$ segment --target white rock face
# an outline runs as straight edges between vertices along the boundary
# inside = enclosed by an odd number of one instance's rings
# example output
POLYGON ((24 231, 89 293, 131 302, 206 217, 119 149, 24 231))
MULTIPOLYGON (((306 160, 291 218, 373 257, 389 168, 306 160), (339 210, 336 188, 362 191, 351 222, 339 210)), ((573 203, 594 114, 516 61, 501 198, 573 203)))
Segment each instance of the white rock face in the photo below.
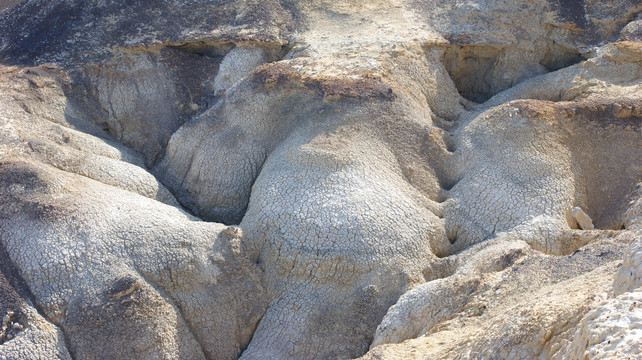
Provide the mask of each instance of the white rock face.
POLYGON ((572 358, 577 359, 635 359, 642 355, 642 304, 642 292, 635 291, 622 294, 597 307, 586 315, 582 320, 571 342, 560 351, 555 358, 560 359, 572 358))
POLYGON ((0 13, 0 315, 14 313, 0 337, 0 358, 219 359, 399 358, 522 359, 635 357, 639 354, 641 257, 642 72, 638 1, 416 1, 412 0, 286 1, 45 2, 30 0, 0 13))
POLYGON ((466 265, 458 267, 454 274, 442 279, 433 280, 416 287, 402 295, 396 304, 392 306, 377 329, 371 348, 390 343, 400 343, 405 340, 414 338, 432 331, 441 323, 450 320, 463 311, 469 300, 470 294, 476 292, 482 283, 481 274, 503 270, 507 266, 528 252, 528 245, 520 241, 494 243, 481 249, 468 260, 463 253, 461 261, 466 265))
POLYGON ((64 336, 61 330, 45 320, 32 306, 26 309, 28 325, 23 331, 18 332, 18 334, 9 338, 4 336, 0 337, 4 341, 0 346, 0 359, 5 360, 34 359, 50 359, 71 360, 71 357, 66 346, 64 336))
POLYGON ((631 292, 639 290, 642 285, 642 237, 638 235, 638 237, 627 250, 624 257, 623 262, 615 277, 614 286, 614 295, 618 296, 627 292, 631 292))

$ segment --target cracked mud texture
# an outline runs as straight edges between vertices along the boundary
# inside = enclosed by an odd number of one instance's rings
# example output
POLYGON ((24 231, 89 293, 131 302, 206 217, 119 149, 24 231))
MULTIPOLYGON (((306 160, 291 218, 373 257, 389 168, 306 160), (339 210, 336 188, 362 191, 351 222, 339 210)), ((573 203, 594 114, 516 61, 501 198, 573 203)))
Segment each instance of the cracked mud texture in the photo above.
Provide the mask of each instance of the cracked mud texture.
POLYGON ((305 359, 318 358, 409 359, 413 358, 502 359, 638 359, 642 354, 642 6, 635 0, 441 1, 408 0, 133 1, 25 0, 0 2, 0 359, 305 359))

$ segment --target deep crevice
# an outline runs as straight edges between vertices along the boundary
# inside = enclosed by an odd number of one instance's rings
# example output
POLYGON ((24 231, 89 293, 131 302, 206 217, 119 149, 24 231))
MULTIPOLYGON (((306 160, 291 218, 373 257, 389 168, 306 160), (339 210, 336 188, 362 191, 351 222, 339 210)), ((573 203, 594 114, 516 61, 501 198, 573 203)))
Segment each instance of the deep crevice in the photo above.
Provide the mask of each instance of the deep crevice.
POLYGON ((248 342, 244 347, 240 348, 239 347, 239 351, 237 359, 241 358, 243 354, 249 347, 252 342, 252 341, 263 318, 267 312, 268 306, 256 323, 256 325, 251 337, 250 338, 248 342))
POLYGON ((451 45, 446 48, 442 58, 442 62, 460 94, 467 99, 479 103, 483 102, 492 96, 491 84, 488 78, 496 60, 501 53, 502 49, 491 45, 473 45, 451 45))
MULTIPOLYGON (((219 66, 229 52, 238 47, 243 46, 263 49, 264 57, 263 61, 269 63, 281 60, 291 48, 289 44, 250 41, 238 43, 228 39, 206 41, 168 42, 142 47, 113 49, 116 55, 108 62, 91 65, 74 72, 72 82, 65 92, 78 111, 88 119, 92 119, 94 130, 102 130, 122 144, 132 148, 144 155, 146 168, 151 169, 164 157, 168 140, 181 126, 200 115, 219 101, 221 96, 215 92, 214 80, 219 71, 219 66), (141 96, 141 92, 137 88, 142 85, 135 78, 147 79, 161 89, 168 88, 170 92, 162 91, 151 97, 147 91, 141 100, 137 102, 111 103, 114 88, 121 88, 132 92, 132 97, 141 96), (143 70, 134 67, 139 62, 143 65, 143 70), (132 133, 140 132, 140 136, 132 137, 132 133), (108 84, 101 87, 101 82, 108 84)), ((91 135, 98 135, 93 131, 91 135)))
POLYGON ((550 39, 547 44, 547 50, 539 62, 539 64, 546 68, 548 72, 551 72, 559 70, 563 68, 571 66, 587 59, 587 56, 575 49, 562 45, 550 39))
MULTIPOLYGON (((187 212, 196 217, 203 218, 202 214, 180 197, 180 192, 169 187, 155 169, 164 156, 167 150, 167 143, 159 140, 161 147, 156 155, 151 157, 144 144, 133 144, 123 140, 123 135, 114 129, 114 123, 120 123, 110 116, 114 111, 109 112, 104 109, 107 104, 102 104, 98 96, 95 83, 82 72, 74 81, 72 88, 84 87, 85 102, 78 94, 67 92, 73 100, 84 105, 79 110, 86 114, 88 118, 92 119, 99 134, 95 131, 90 134, 97 136, 101 135, 113 140, 142 155, 146 158, 144 168, 155 177, 158 182, 164 185, 187 212), (91 100, 87 106, 87 99, 91 100)), ((210 58, 212 62, 219 64, 230 51, 241 45, 227 39, 219 41, 197 41, 181 43, 166 43, 149 48, 139 49, 131 49, 127 51, 142 54, 165 50, 173 50, 175 54, 179 54, 179 59, 192 59, 196 56, 210 58)), ((193 120, 220 101, 222 96, 211 93, 193 93, 186 84, 186 82, 194 79, 174 80, 173 86, 178 89, 180 94, 189 94, 189 102, 193 103, 195 98, 205 99, 205 103, 198 103, 201 110, 191 113, 179 114, 182 118, 179 126, 167 135, 167 142, 176 131, 183 125, 193 120)), ((265 49, 267 63, 279 61, 285 57, 292 47, 289 43, 283 44, 251 42, 241 44, 265 49)), ((174 65, 165 62, 165 58, 161 56, 157 63, 166 66, 173 72, 178 70, 190 72, 189 61, 187 66, 180 61, 174 65)), ((217 219, 204 217, 204 221, 216 221, 229 225, 236 225, 241 221, 247 209, 247 203, 240 216, 236 219, 224 221, 217 219)), ((177 61, 169 55, 165 57, 169 61, 177 61)), ((257 177, 262 165, 263 159, 257 172, 257 177)), ((210 61, 210 59, 203 59, 203 61, 210 61)), ((119 84, 115 83, 112 87, 119 84)), ((182 98, 178 100, 186 100, 182 98)))
POLYGON ((461 45, 453 44, 445 46, 441 61, 454 83, 461 96, 476 103, 482 103, 498 93, 512 87, 525 80, 532 77, 564 68, 586 60, 586 56, 577 49, 560 44, 552 40, 547 40, 539 45, 538 52, 534 57, 539 58, 535 64, 517 64, 520 69, 512 73, 503 69, 511 68, 510 64, 515 52, 520 52, 519 48, 513 48, 502 45, 486 44, 475 44, 461 45))
POLYGON ((440 183, 442 189, 446 191, 450 191, 460 180, 455 180, 451 181, 442 181, 441 184, 440 183))
POLYGON ((448 240, 452 246, 453 245, 457 242, 457 236, 449 234, 448 236, 448 240))

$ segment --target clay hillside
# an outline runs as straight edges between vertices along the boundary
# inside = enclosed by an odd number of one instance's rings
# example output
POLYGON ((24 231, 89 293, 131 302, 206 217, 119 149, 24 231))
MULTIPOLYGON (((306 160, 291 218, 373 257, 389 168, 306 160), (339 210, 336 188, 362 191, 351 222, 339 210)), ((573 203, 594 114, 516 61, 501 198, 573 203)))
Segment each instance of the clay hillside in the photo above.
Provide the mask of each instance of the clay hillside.
POLYGON ((633 0, 0 0, 0 359, 642 359, 642 1, 633 0))

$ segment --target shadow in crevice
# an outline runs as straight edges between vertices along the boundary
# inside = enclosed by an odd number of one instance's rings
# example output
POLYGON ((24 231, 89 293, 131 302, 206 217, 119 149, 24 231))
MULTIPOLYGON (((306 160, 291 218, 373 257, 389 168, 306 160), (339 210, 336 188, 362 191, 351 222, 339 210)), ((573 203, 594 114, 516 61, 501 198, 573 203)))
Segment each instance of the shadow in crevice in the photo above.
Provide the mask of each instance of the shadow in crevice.
POLYGON ((550 39, 547 43, 547 50, 539 62, 539 64, 545 67, 548 72, 551 72, 559 70, 563 68, 571 66, 587 59, 587 57, 575 49, 564 46, 550 39))
POLYGON ((498 93, 516 85, 529 78, 576 64, 587 58, 576 49, 561 45, 549 39, 545 44, 542 44, 533 56, 532 63, 516 63, 520 49, 504 45, 484 44, 472 44, 462 45, 452 44, 445 47, 441 61, 454 83, 461 96, 476 103, 482 103, 498 93))
POLYGON ((446 48, 442 60, 442 62, 460 94, 467 99, 479 103, 484 102, 493 95, 489 78, 490 74, 494 67, 498 57, 500 56, 502 49, 489 45, 451 45, 446 48))
POLYGON ((202 41, 198 41, 194 42, 189 42, 179 45, 173 45, 167 46, 170 48, 201 56, 209 57, 214 58, 221 58, 235 47, 234 43, 230 42, 216 43, 210 43, 202 41))
POLYGON ((617 103, 568 104, 562 108, 562 112, 573 120, 575 137, 569 141, 571 147, 572 168, 575 175, 575 204, 587 213, 592 220, 596 229, 611 230, 621 230, 624 226, 626 213, 631 203, 640 195, 640 182, 642 172, 637 164, 642 163, 642 144, 639 130, 635 131, 639 126, 642 115, 642 107, 636 102, 621 101, 617 103))

